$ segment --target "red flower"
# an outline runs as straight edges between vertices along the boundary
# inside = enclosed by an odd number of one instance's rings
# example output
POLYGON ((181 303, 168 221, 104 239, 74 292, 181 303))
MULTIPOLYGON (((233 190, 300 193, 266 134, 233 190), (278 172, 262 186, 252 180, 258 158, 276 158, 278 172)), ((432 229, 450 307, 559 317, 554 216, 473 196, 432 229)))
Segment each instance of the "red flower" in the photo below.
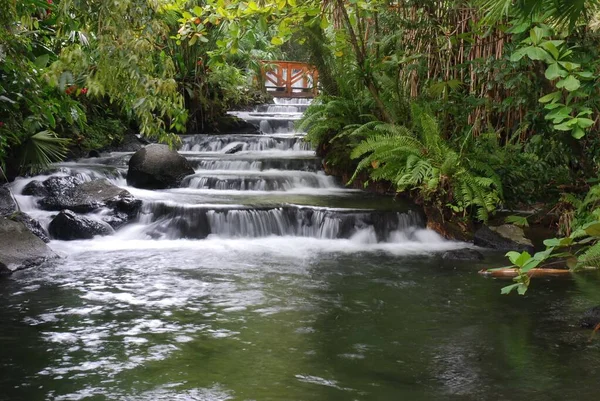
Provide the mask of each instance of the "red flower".
POLYGON ((4 125, 4 122, 0 121, 0 127, 1 129, 4 125))
POLYGON ((88 89, 87 88, 83 88, 82 90, 81 88, 81 94, 86 95, 88 93, 88 89))
POLYGON ((53 5, 53 0, 47 0, 47 3, 51 5, 52 3, 53 5))
POLYGON ((198 60, 197 63, 198 66, 200 66, 204 63, 203 62, 202 60, 198 60))

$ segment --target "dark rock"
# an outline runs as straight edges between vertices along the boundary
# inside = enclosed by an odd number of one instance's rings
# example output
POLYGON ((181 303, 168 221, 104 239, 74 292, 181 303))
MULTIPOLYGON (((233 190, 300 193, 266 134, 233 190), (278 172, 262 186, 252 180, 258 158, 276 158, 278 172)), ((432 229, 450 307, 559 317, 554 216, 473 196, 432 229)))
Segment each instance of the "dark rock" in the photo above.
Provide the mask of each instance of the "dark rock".
POLYGON ((239 152, 243 150, 243 148, 244 144, 240 143, 237 143, 229 148, 223 153, 228 154, 234 154, 239 152))
POLYGON ((50 195, 49 191, 43 183, 37 180, 33 180, 25 186, 21 192, 22 195, 41 197, 46 197, 50 195))
POLYGON ((5 265, 1 262, 0 263, 0 277, 7 276, 11 274, 12 274, 12 270, 11 270, 5 265))
POLYGON ((78 215, 69 210, 64 210, 53 219, 49 226, 49 233, 54 239, 65 240, 90 239, 98 235, 109 235, 113 233, 113 229, 107 224, 93 220, 83 216, 78 215))
POLYGON ((32 233, 42 240, 43 242, 48 243, 50 240, 48 234, 38 221, 32 218, 26 213, 19 212, 11 216, 11 220, 15 221, 20 222, 32 233))
POLYGON ((177 187, 185 176, 194 174, 194 170, 187 160, 176 152, 172 150, 166 145, 152 144, 137 152, 133 155, 129 162, 129 167, 127 177, 127 183, 137 188, 154 189, 161 189, 177 187))
POLYGON ((474 237, 474 244, 478 246, 490 248, 505 251, 510 251, 512 250, 521 252, 526 251, 530 253, 534 253, 534 247, 530 240, 526 238, 522 229, 513 225, 501 225, 503 226, 493 227, 484 226, 475 232, 474 237))
POLYGON ((81 179, 71 176, 55 176, 49 178, 43 182, 45 187, 48 192, 49 196, 57 196, 62 195, 71 190, 82 183, 81 179))
POLYGON ((149 142, 142 137, 139 136, 132 133, 126 133, 122 139, 119 143, 115 143, 102 149, 102 152, 136 152, 144 147, 145 144, 146 146, 149 142))
POLYGON ((242 119, 231 115, 227 115, 221 117, 217 119, 214 125, 214 131, 219 134, 260 134, 258 127, 253 124, 242 119))
POLYGON ((444 252, 442 256, 442 260, 457 260, 469 261, 484 260, 484 255, 480 252, 474 249, 464 248, 465 249, 452 250, 444 252))
POLYGON ((23 223, 6 218, 0 218, 0 263, 12 271, 38 265, 50 259, 58 257, 43 241, 28 230, 23 223))
POLYGON ((90 152, 89 150, 87 157, 90 158, 96 158, 100 157, 100 152, 96 150, 91 150, 90 152))
POLYGON ((15 202, 9 187, 5 185, 0 187, 0 216, 6 216, 11 214, 17 211, 17 206, 15 202))
POLYGON ((580 321, 580 326, 586 328, 595 328, 600 322, 600 306, 595 306, 585 311, 580 321))
POLYGON ((99 179, 83 183, 57 196, 51 196, 43 199, 38 203, 42 209, 52 211, 58 211, 66 209, 79 213, 87 213, 103 207, 108 207, 120 212, 126 213, 131 218, 135 217, 141 205, 141 201, 134 198, 128 191, 111 184, 108 180, 103 179, 99 179))

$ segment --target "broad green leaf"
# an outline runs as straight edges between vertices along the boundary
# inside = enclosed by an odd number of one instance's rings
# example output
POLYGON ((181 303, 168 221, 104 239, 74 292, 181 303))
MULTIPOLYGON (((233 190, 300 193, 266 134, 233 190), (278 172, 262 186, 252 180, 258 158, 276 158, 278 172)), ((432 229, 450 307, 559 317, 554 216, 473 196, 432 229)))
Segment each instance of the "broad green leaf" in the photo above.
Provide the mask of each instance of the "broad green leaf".
POLYGON ((527 291, 528 288, 527 285, 520 283, 517 288, 517 291, 519 295, 524 295, 527 291))
POLYGON ((528 272, 532 269, 537 267, 542 261, 542 260, 531 258, 522 266, 521 270, 523 273, 527 273, 528 272))
POLYGON ((501 294, 506 295, 510 294, 513 290, 517 289, 520 285, 521 284, 511 284, 513 285, 506 286, 501 289, 501 294))
POLYGON ((47 65, 49 61, 49 56, 47 53, 36 58, 34 64, 39 68, 45 68, 47 65))
POLYGON ((539 102, 544 103, 546 103, 559 100, 561 96, 561 92, 560 91, 556 91, 546 95, 539 99, 539 102))
POLYGON ((569 124, 572 120, 559 124, 557 124, 553 126, 554 129, 560 131, 571 131, 573 128, 572 124, 569 124))
POLYGON ((515 52, 511 54, 510 61, 513 62, 517 62, 521 60, 526 54, 526 48, 520 48, 515 51, 515 52))
POLYGON ((566 62, 560 61, 562 62, 558 62, 568 71, 571 72, 579 68, 580 68, 580 64, 570 62, 566 62))
POLYGON ((590 79, 594 77, 594 74, 590 71, 582 71, 580 72, 576 72, 575 74, 581 78, 588 79, 590 79))
POLYGON ((585 136, 585 132, 580 126, 576 127, 572 130, 571 135, 576 139, 580 139, 584 137, 585 136))
POLYGON ((525 48, 526 52, 526 55, 532 60, 540 61, 541 60, 547 60, 551 59, 549 56, 548 52, 541 48, 537 47, 530 46, 530 47, 525 48))
POLYGON ((277 36, 276 36, 271 39, 271 43, 274 45, 282 45, 284 43, 283 39, 277 36))
POLYGON ((287 0, 287 3, 292 7, 296 7, 297 5, 296 0, 287 0))
POLYGON ((506 255, 513 264, 519 267, 522 267, 527 261, 531 259, 531 255, 527 252, 524 252, 520 253, 513 251, 509 251, 506 255))
POLYGON ((568 74, 565 70, 560 67, 558 63, 553 63, 546 69, 545 73, 545 77, 549 80, 553 80, 559 78, 563 78, 568 74))
POLYGON ((580 128, 585 129, 591 127, 593 124, 594 126, 594 120, 587 118, 578 117, 577 120, 577 124, 580 128))
POLYGON ((580 81, 574 76, 570 75, 565 78, 557 82, 556 87, 559 88, 563 88, 568 91, 572 92, 578 89, 581 85, 580 81))
POLYGON ((559 58, 560 53, 558 49, 555 45, 555 44, 550 41, 546 41, 540 44, 540 46, 544 48, 552 57, 554 60, 558 60, 559 58))
POLYGON ((592 236, 600 237, 600 222, 593 222, 588 224, 581 228, 586 232, 587 235, 592 236))

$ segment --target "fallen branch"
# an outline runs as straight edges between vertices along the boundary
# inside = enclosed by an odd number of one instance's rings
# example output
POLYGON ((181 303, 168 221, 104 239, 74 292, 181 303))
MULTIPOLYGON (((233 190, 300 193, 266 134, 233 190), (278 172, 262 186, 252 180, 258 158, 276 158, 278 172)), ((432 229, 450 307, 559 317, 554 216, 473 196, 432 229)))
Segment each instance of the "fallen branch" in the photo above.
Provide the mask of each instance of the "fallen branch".
MULTIPOLYGON (((570 275, 571 271, 567 269, 538 268, 537 268, 535 268, 526 273, 530 277, 562 276, 570 275)), ((518 276, 518 272, 516 268, 507 268, 503 269, 484 269, 479 271, 479 274, 490 277, 499 278, 513 278, 518 276)))

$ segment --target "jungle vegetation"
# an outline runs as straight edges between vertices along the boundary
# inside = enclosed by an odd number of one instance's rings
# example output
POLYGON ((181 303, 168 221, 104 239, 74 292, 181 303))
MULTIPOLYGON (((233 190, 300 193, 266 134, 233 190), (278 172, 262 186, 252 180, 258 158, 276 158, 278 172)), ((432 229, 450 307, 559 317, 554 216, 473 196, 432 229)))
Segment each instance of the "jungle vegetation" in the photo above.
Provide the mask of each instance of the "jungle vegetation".
POLYGON ((554 257, 564 257, 572 270, 600 264, 600 188, 598 181, 600 139, 598 135, 600 20, 600 0, 266 0, 244 1, 206 0, 10 0, 0 15, 0 164, 9 177, 44 166, 75 152, 102 148, 119 142, 130 131, 175 146, 181 133, 210 131, 212 123, 229 107, 250 102, 260 85, 260 61, 280 58, 311 62, 319 70, 321 94, 300 123, 330 171, 348 175, 350 183, 384 182, 392 192, 408 196, 436 213, 438 219, 468 232, 474 224, 488 223, 501 210, 525 210, 525 215, 508 217, 515 224, 541 223, 554 228, 558 237, 547 241, 547 251, 534 254, 509 254, 510 262, 521 270, 516 283, 508 288, 524 293, 529 283, 527 271, 554 257))

